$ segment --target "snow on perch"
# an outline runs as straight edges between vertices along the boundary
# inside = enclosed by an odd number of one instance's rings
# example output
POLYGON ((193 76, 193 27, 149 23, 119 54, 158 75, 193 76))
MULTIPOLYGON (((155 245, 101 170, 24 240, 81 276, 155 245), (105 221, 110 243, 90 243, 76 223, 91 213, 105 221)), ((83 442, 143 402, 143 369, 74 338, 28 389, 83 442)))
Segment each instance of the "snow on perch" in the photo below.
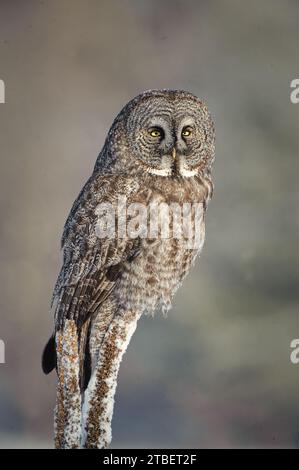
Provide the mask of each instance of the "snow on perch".
POLYGON ((125 312, 121 315, 116 315, 111 322, 103 340, 99 353, 98 359, 83 397, 81 395, 79 383, 80 369, 79 363, 77 330, 74 321, 67 320, 64 327, 63 331, 56 334, 58 378, 57 393, 57 400, 55 414, 55 448, 107 448, 110 444, 112 436, 111 427, 118 373, 121 361, 137 325, 140 316, 129 312, 125 312))

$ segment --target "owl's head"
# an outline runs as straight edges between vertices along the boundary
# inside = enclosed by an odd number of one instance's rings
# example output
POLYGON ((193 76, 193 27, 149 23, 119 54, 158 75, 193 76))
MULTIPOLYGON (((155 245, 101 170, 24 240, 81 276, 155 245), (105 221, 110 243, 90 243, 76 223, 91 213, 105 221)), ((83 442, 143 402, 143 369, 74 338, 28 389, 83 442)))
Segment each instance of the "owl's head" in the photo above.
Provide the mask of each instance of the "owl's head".
POLYGON ((112 125, 106 144, 111 144, 114 152, 118 153, 116 167, 123 158, 119 151, 121 149, 125 150, 126 169, 136 173, 141 171, 164 177, 175 176, 192 177, 210 168, 214 158, 215 142, 214 124, 206 105, 193 94, 179 90, 149 90, 136 97, 125 106, 112 125))

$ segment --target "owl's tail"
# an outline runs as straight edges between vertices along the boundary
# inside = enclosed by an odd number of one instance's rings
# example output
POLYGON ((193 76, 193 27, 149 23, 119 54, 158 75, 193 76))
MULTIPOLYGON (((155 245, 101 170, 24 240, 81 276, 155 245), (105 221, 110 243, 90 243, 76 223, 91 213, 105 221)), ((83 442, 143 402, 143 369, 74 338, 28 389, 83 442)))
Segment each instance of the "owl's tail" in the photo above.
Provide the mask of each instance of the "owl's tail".
POLYGON ((56 368, 57 359, 56 354, 55 335, 53 334, 48 341, 43 351, 42 358, 42 369, 45 374, 49 374, 54 368, 56 368))

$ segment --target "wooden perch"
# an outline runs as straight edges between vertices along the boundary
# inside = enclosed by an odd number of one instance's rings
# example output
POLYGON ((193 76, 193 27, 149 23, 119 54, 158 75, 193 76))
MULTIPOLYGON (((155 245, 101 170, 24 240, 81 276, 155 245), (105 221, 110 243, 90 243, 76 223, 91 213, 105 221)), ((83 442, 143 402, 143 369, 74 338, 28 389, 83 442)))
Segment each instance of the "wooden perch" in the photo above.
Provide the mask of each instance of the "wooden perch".
POLYGON ((82 398, 79 383, 80 368, 79 363, 77 330, 74 321, 66 320, 63 331, 56 333, 58 378, 57 393, 57 400, 55 412, 55 448, 107 448, 110 444, 112 435, 111 426, 114 404, 114 399, 117 382, 118 373, 121 361, 137 325, 140 315, 130 312, 123 312, 113 318, 106 332, 98 353, 98 359, 93 368, 89 383, 82 398))
POLYGON ((54 423, 55 427, 55 447, 67 449, 80 447, 81 424, 81 396, 79 384, 79 366, 78 343, 76 323, 72 320, 66 320, 63 330, 56 333, 57 367, 58 376, 57 395, 54 423))

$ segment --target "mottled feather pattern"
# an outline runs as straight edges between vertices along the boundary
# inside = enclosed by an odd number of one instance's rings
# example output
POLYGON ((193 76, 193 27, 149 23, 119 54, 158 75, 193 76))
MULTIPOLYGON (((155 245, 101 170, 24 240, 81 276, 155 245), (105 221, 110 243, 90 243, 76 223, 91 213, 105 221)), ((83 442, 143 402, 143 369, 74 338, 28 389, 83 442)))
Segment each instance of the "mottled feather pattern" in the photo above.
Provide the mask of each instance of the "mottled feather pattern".
POLYGON ((62 242, 64 253, 64 263, 54 291, 54 300, 56 304, 56 327, 61 328, 64 318, 76 318, 81 325, 85 320, 85 314, 89 313, 93 306, 96 299, 97 292, 104 292, 110 289, 114 281, 110 282, 106 275, 109 268, 118 264, 132 255, 136 248, 137 242, 133 240, 121 239, 116 238, 107 240, 99 240, 95 230, 98 220, 96 210, 98 203, 102 200, 113 203, 117 203, 116 194, 126 194, 129 198, 140 186, 131 178, 122 178, 108 175, 104 176, 96 175, 95 180, 90 181, 81 195, 83 204, 75 203, 65 227, 62 242))
MULTIPOLYGON (((205 236, 205 213, 213 192, 211 173, 215 150, 215 137, 214 124, 206 105, 193 94, 179 90, 150 90, 138 96, 125 105, 113 122, 103 147, 96 161, 93 172, 74 203, 66 222, 62 236, 63 264, 54 289, 53 298, 57 354, 63 354, 68 346, 74 350, 74 364, 79 364, 78 370, 60 357, 57 361, 59 379, 56 420, 56 438, 57 446, 67 447, 70 442, 79 442, 82 447, 106 447, 109 443, 112 434, 102 420, 110 426, 112 415, 117 373, 122 355, 136 326, 137 321, 142 314, 153 314, 160 309, 164 314, 170 309, 173 297, 202 248, 205 236), (191 227, 199 229, 197 244, 190 248, 186 243, 186 238, 165 237, 159 232, 157 237, 131 237, 129 233, 103 238, 98 237, 98 231, 105 222, 99 208, 102 203, 109 203, 115 210, 117 227, 121 217, 128 223, 133 218, 125 210, 118 212, 119 197, 125 197, 127 205, 139 203, 148 208, 154 203, 188 205, 191 227), (69 413, 65 408, 70 402, 82 404, 82 437, 65 435, 65 429, 71 429, 64 419, 69 413), (81 396, 67 400, 67 393, 62 382, 79 384, 81 396), (200 207, 200 219, 196 219, 196 206, 200 207)), ((53 343, 55 334, 46 347, 43 359, 44 372, 48 373, 55 363, 53 343)))

